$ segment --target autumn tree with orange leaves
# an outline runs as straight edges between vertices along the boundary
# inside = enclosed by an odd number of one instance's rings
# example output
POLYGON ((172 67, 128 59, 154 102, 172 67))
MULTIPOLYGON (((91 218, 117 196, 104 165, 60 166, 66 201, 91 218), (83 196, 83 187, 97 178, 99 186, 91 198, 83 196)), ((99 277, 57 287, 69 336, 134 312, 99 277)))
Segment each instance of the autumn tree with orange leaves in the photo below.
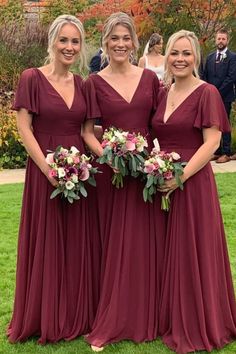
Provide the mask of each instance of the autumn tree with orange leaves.
POLYGON ((137 31, 141 44, 146 42, 152 32, 159 32, 164 36, 165 40, 174 32, 183 28, 194 31, 197 35, 204 50, 208 50, 212 45, 215 32, 219 29, 225 27, 232 31, 231 35, 232 39, 231 45, 236 44, 236 35, 232 29, 236 26, 236 0, 230 0, 226 1, 222 0, 183 0, 181 1, 171 0, 103 0, 89 7, 81 14, 77 15, 84 23, 89 33, 93 36, 100 32, 104 21, 112 12, 123 11, 131 15, 134 19, 137 31))

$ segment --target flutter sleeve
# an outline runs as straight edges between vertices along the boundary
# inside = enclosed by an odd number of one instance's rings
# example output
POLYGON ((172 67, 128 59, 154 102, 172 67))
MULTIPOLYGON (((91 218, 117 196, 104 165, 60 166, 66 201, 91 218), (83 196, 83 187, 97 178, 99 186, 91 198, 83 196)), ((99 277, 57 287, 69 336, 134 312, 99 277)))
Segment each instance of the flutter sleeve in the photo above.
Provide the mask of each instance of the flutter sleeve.
POLYGON ((20 78, 16 92, 14 102, 12 108, 12 109, 17 111, 21 109, 21 108, 25 108, 30 113, 34 114, 38 114, 39 112, 38 86, 38 78, 37 74, 34 69, 28 69, 24 71, 23 71, 20 78))
POLYGON ((88 79, 83 83, 83 88, 84 96, 86 101, 87 107, 87 119, 94 119, 101 118, 101 112, 98 104, 96 90, 95 85, 92 77, 96 75, 90 75, 88 79))
POLYGON ((231 129, 225 108, 221 97, 216 87, 210 84, 205 84, 205 86, 200 99, 197 115, 193 126, 200 129, 205 128, 209 128, 213 126, 217 126, 221 132, 230 132, 231 129))

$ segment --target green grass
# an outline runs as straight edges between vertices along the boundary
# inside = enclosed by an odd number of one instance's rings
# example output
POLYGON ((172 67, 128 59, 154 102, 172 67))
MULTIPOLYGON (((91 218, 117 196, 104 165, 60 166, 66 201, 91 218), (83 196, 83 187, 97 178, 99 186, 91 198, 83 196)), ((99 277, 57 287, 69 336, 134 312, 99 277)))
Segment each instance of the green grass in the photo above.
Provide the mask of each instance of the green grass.
MULTIPOLYGON (((61 354, 92 354, 90 347, 86 344, 82 338, 69 342, 60 342, 56 344, 43 346, 38 345, 35 339, 31 339, 25 343, 19 344, 9 344, 5 334, 5 330, 10 319, 12 310, 14 291, 15 273, 16 253, 18 226, 20 214, 21 200, 23 188, 23 184, 7 185, 0 185, 0 199, 1 203, 0 216, 0 315, 0 354, 33 354, 37 353, 48 354, 52 353, 61 354)), ((236 173, 219 174, 216 176, 223 215, 227 237, 232 269, 234 278, 236 285, 236 182, 236 173)), ((160 340, 154 342, 137 345, 127 341, 106 347, 103 353, 138 354, 169 354, 174 352, 169 350, 162 344, 160 340)), ((227 354, 236 352, 236 341, 219 351, 213 351, 213 353, 223 353, 227 354)))

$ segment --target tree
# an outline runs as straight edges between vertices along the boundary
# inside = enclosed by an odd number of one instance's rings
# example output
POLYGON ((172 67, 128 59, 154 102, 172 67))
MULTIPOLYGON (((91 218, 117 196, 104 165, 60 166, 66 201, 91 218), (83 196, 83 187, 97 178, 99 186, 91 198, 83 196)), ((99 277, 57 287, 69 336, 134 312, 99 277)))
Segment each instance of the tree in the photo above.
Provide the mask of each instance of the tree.
POLYGON ((123 11, 129 14, 133 17, 141 44, 145 42, 153 32, 158 32, 162 34, 165 40, 174 32, 183 28, 194 31, 197 35, 204 50, 209 49, 212 45, 212 40, 216 31, 222 27, 226 27, 232 31, 232 43, 235 43, 235 39, 236 35, 232 29, 236 26, 236 0, 183 0, 179 1, 175 0, 109 0, 103 1, 103 0, 88 7, 85 12, 78 15, 84 23, 89 33, 93 35, 97 32, 100 32, 104 21, 112 12, 123 11))

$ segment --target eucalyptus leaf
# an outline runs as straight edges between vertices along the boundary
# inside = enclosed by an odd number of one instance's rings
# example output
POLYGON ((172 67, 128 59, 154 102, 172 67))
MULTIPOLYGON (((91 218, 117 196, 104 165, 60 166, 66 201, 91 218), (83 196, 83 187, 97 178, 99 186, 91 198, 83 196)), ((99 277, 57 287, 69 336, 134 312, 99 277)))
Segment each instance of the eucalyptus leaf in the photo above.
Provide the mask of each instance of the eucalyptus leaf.
POLYGON ((148 199, 148 189, 145 187, 144 186, 143 193, 143 198, 146 203, 148 199))
POLYGON ((152 175, 148 175, 146 185, 147 189, 148 188, 152 185, 154 180, 154 176, 152 175))
POLYGON ((68 202, 72 204, 73 202, 73 198, 69 196, 68 195, 67 200, 70 201, 68 202))
POLYGON ((61 189, 57 188, 51 193, 50 198, 51 199, 53 199, 54 198, 61 193, 62 193, 61 189))
POLYGON ((80 193, 85 197, 87 197, 87 192, 83 184, 81 184, 80 189, 80 193))

